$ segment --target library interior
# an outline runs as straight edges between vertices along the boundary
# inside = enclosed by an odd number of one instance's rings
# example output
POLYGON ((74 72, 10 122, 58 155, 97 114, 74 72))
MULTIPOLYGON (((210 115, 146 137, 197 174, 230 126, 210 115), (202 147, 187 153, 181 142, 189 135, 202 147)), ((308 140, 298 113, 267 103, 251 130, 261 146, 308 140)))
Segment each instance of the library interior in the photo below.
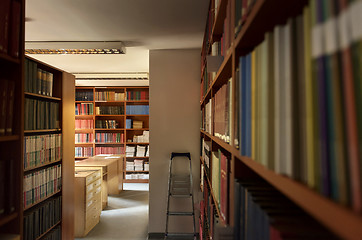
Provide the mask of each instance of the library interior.
POLYGON ((362 235, 362 26, 362 0, 179 0, 171 1, 63 0, 1 0, 0 7, 0 240, 113 240, 170 239, 229 240, 335 239, 360 240, 362 235))

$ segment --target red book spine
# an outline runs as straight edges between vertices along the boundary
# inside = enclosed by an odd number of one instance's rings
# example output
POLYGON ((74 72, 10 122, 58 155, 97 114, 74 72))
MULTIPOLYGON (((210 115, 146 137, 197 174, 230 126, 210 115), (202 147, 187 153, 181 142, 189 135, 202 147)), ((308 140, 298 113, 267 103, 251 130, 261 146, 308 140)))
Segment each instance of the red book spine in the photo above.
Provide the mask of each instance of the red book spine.
MULTIPOLYGON (((352 60, 352 56, 351 52, 350 45, 346 45, 342 50, 343 68, 343 86, 344 96, 345 122, 347 137, 347 150, 349 161, 350 182, 352 206, 357 213, 362 211, 362 194, 360 177, 360 169, 358 141, 358 129, 355 96, 353 78, 352 60)), ((340 0, 341 8, 345 10, 347 7, 347 0, 340 0)))

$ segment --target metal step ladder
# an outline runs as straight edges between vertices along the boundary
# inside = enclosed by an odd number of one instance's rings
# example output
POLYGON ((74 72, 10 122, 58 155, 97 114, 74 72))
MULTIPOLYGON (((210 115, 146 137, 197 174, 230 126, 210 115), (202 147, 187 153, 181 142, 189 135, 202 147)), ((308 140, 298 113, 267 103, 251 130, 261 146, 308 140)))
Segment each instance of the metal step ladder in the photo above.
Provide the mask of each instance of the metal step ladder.
POLYGON ((193 187, 192 174, 192 166, 191 157, 190 153, 178 153, 172 152, 169 167, 168 191, 167 198, 166 224, 165 233, 165 239, 197 239, 195 218, 194 207, 193 187), (193 233, 170 233, 168 228, 169 222, 169 216, 176 216, 180 217, 189 216, 193 218, 193 233), (191 202, 192 207, 192 211, 170 211, 170 198, 189 198, 191 202), (184 173, 176 173, 176 169, 173 169, 173 163, 176 159, 182 157, 184 163, 186 158, 189 163, 187 167, 186 165, 187 171, 184 173))

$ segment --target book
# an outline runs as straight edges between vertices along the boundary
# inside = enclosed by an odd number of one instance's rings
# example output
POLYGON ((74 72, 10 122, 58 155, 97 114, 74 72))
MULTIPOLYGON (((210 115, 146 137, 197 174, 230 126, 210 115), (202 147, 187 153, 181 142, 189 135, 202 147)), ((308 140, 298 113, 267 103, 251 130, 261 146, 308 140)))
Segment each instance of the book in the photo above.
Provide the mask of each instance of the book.
POLYGON ((13 81, 8 81, 8 85, 7 94, 8 96, 6 110, 6 118, 5 129, 6 135, 11 135, 13 132, 13 122, 14 108, 14 104, 15 98, 14 100, 15 90, 15 82, 13 81))
POLYGON ((6 165, 7 165, 5 161, 3 160, 1 160, 0 163, 0 197, 1 195, 0 202, 0 216, 4 214, 6 211, 6 197, 5 199, 6 193, 6 171, 7 173, 6 165))
POLYGON ((11 0, 4 0, 3 2, 2 0, 2 5, 0 11, 0 52, 4 53, 8 53, 8 45, 9 39, 8 41, 9 35, 10 14, 11 4, 11 0))
POLYGON ((9 81, 5 79, 1 79, 0 82, 0 136, 3 135, 5 135, 6 129, 7 110, 8 102, 8 85, 9 81))
POLYGON ((13 0, 11 2, 11 10, 9 35, 8 51, 9 55, 18 58, 20 53, 19 54, 20 46, 20 41, 21 35, 20 37, 21 23, 21 6, 20 2, 13 0))
POLYGON ((228 186, 229 176, 228 172, 229 166, 228 159, 223 153, 220 149, 219 151, 220 161, 220 213, 220 217, 224 223, 227 223, 229 218, 228 213, 228 204, 229 198, 228 200, 229 192, 228 186))

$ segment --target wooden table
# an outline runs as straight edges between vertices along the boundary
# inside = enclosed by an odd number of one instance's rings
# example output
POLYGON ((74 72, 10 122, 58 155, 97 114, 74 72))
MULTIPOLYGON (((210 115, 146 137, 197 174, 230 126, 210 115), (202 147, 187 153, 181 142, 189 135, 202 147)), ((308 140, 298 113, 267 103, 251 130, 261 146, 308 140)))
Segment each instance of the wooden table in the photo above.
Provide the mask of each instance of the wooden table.
MULTIPOLYGON (((101 167, 102 169, 103 179, 106 185, 106 190, 105 196, 112 194, 119 194, 123 189, 123 159, 124 155, 99 155, 84 160, 75 162, 75 167, 90 168, 97 168, 101 167)), ((107 196, 104 200, 107 205, 107 196)))

